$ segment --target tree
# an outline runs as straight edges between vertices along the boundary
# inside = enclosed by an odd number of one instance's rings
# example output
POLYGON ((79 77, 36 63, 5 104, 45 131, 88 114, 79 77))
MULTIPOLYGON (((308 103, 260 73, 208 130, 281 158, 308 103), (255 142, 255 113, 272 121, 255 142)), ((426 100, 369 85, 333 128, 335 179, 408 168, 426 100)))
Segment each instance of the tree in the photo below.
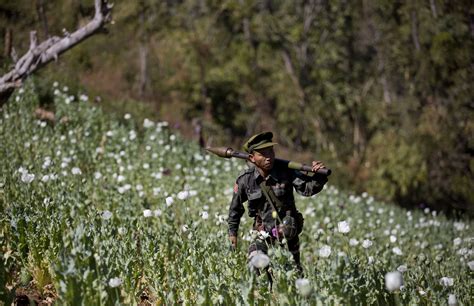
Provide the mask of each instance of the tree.
POLYGON ((30 32, 30 45, 29 49, 15 64, 14 68, 0 78, 0 107, 5 103, 16 88, 20 87, 25 79, 37 70, 53 60, 57 60, 58 56, 80 43, 89 37, 103 30, 106 23, 110 22, 112 5, 108 4, 107 0, 95 0, 95 13, 94 17, 89 23, 72 33, 66 33, 64 38, 53 36, 38 44, 37 39, 36 31, 30 32))

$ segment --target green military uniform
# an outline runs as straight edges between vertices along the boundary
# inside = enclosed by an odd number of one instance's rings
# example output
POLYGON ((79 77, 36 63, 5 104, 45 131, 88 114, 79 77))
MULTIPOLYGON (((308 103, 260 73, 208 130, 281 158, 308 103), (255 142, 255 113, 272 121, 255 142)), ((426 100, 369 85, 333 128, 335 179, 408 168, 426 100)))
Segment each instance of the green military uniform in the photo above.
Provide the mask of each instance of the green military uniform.
MULTIPOLYGON (((288 168, 286 164, 275 160, 273 167, 265 179, 254 165, 241 173, 236 180, 232 201, 230 205, 228 223, 230 236, 237 236, 240 220, 245 210, 243 204, 248 200, 248 216, 254 219, 253 229, 267 232, 269 237, 265 243, 254 242, 250 245, 249 254, 255 251, 267 252, 267 242, 272 243, 280 239, 274 229, 278 227, 282 219, 289 215, 296 220, 297 234, 287 240, 288 246, 299 269, 300 268, 299 235, 303 227, 303 217, 296 207, 293 192, 293 187, 299 194, 309 197, 321 191, 328 178, 324 175, 316 174, 309 176, 299 171, 288 168), (269 189, 277 199, 276 203, 271 203, 272 198, 265 194, 269 189), (272 212, 276 210, 278 217, 272 212)), ((272 133, 263 133, 254 136, 244 145, 244 149, 250 153, 256 150, 276 144, 271 141, 272 133)))

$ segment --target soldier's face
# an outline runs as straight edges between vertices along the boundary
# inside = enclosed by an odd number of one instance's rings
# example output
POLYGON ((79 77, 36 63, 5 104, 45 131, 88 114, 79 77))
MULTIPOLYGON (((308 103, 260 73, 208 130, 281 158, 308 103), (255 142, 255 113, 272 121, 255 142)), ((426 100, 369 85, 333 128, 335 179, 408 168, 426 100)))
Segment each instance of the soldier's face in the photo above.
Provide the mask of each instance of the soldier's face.
POLYGON ((275 155, 273 147, 267 147, 267 148, 256 150, 251 154, 250 155, 250 159, 255 165, 263 170, 268 171, 272 169, 274 163, 275 157, 275 155))

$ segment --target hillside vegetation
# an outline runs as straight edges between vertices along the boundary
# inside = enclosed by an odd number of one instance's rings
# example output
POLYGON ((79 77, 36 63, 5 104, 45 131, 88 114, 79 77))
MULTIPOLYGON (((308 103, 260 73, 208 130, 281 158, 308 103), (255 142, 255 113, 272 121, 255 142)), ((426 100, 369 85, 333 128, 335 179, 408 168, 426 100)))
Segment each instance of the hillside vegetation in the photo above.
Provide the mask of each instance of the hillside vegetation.
POLYGON ((92 305, 135 304, 148 301, 160 304, 311 304, 373 304, 384 305, 398 303, 424 305, 473 305, 474 236, 472 220, 450 220, 434 211, 407 210, 375 200, 368 194, 357 196, 344 193, 330 184, 318 195, 310 198, 297 197, 297 206, 305 215, 305 227, 301 237, 304 277, 298 275, 291 266, 291 256, 284 246, 272 248, 269 254, 274 281, 273 290, 269 291, 265 274, 259 277, 250 270, 245 256, 248 243, 259 235, 250 231, 251 225, 246 215, 242 220, 240 249, 231 253, 227 240, 226 216, 235 177, 246 166, 242 161, 221 159, 206 154, 197 145, 184 140, 170 129, 167 122, 137 121, 131 115, 116 119, 92 104, 86 94, 72 95, 68 88, 55 84, 49 91, 54 100, 56 121, 39 121, 33 114, 39 103, 38 96, 30 84, 18 92, 0 114, 1 207, 0 220, 0 298, 8 306, 17 292, 35 292, 37 300, 54 301, 61 305, 92 305))
MULTIPOLYGON (((133 1, 115 0, 113 12, 114 24, 108 27, 108 34, 93 37, 66 54, 40 74, 36 81, 41 103, 50 103, 48 83, 62 79, 74 94, 86 88, 110 110, 168 119, 171 125, 179 125, 183 135, 192 136, 193 124, 201 123, 205 140, 212 143, 240 145, 244 138, 264 130, 273 130, 282 146, 323 160, 335 170, 334 185, 361 193, 366 191, 380 199, 394 201, 406 207, 427 206, 439 210, 474 209, 474 137, 473 103, 474 47, 474 8, 470 0, 399 1, 239 0, 192 0, 170 1, 148 0, 133 1)), ((0 71, 7 71, 12 62, 10 54, 14 48, 18 55, 29 49, 29 30, 37 29, 40 40, 52 35, 63 36, 84 24, 93 14, 93 1, 64 0, 48 1, 17 0, 0 2, 0 44, 5 51, 1 59, 0 71)))

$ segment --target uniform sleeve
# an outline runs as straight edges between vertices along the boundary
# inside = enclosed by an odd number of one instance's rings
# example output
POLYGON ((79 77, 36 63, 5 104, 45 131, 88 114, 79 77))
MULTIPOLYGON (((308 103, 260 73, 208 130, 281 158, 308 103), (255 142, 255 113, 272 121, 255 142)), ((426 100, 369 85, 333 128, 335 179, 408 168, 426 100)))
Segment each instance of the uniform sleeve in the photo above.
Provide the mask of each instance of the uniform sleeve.
POLYGON ((320 192, 323 188, 326 182, 328 181, 327 176, 320 174, 316 173, 312 176, 306 175, 299 171, 295 171, 294 174, 293 185, 296 191, 300 194, 308 197, 316 194, 320 192))
POLYGON ((245 211, 243 203, 247 201, 247 197, 244 186, 241 179, 237 179, 237 181, 234 186, 234 190, 232 200, 229 209, 228 225, 229 229, 229 235, 236 236, 239 228, 240 220, 245 211))

